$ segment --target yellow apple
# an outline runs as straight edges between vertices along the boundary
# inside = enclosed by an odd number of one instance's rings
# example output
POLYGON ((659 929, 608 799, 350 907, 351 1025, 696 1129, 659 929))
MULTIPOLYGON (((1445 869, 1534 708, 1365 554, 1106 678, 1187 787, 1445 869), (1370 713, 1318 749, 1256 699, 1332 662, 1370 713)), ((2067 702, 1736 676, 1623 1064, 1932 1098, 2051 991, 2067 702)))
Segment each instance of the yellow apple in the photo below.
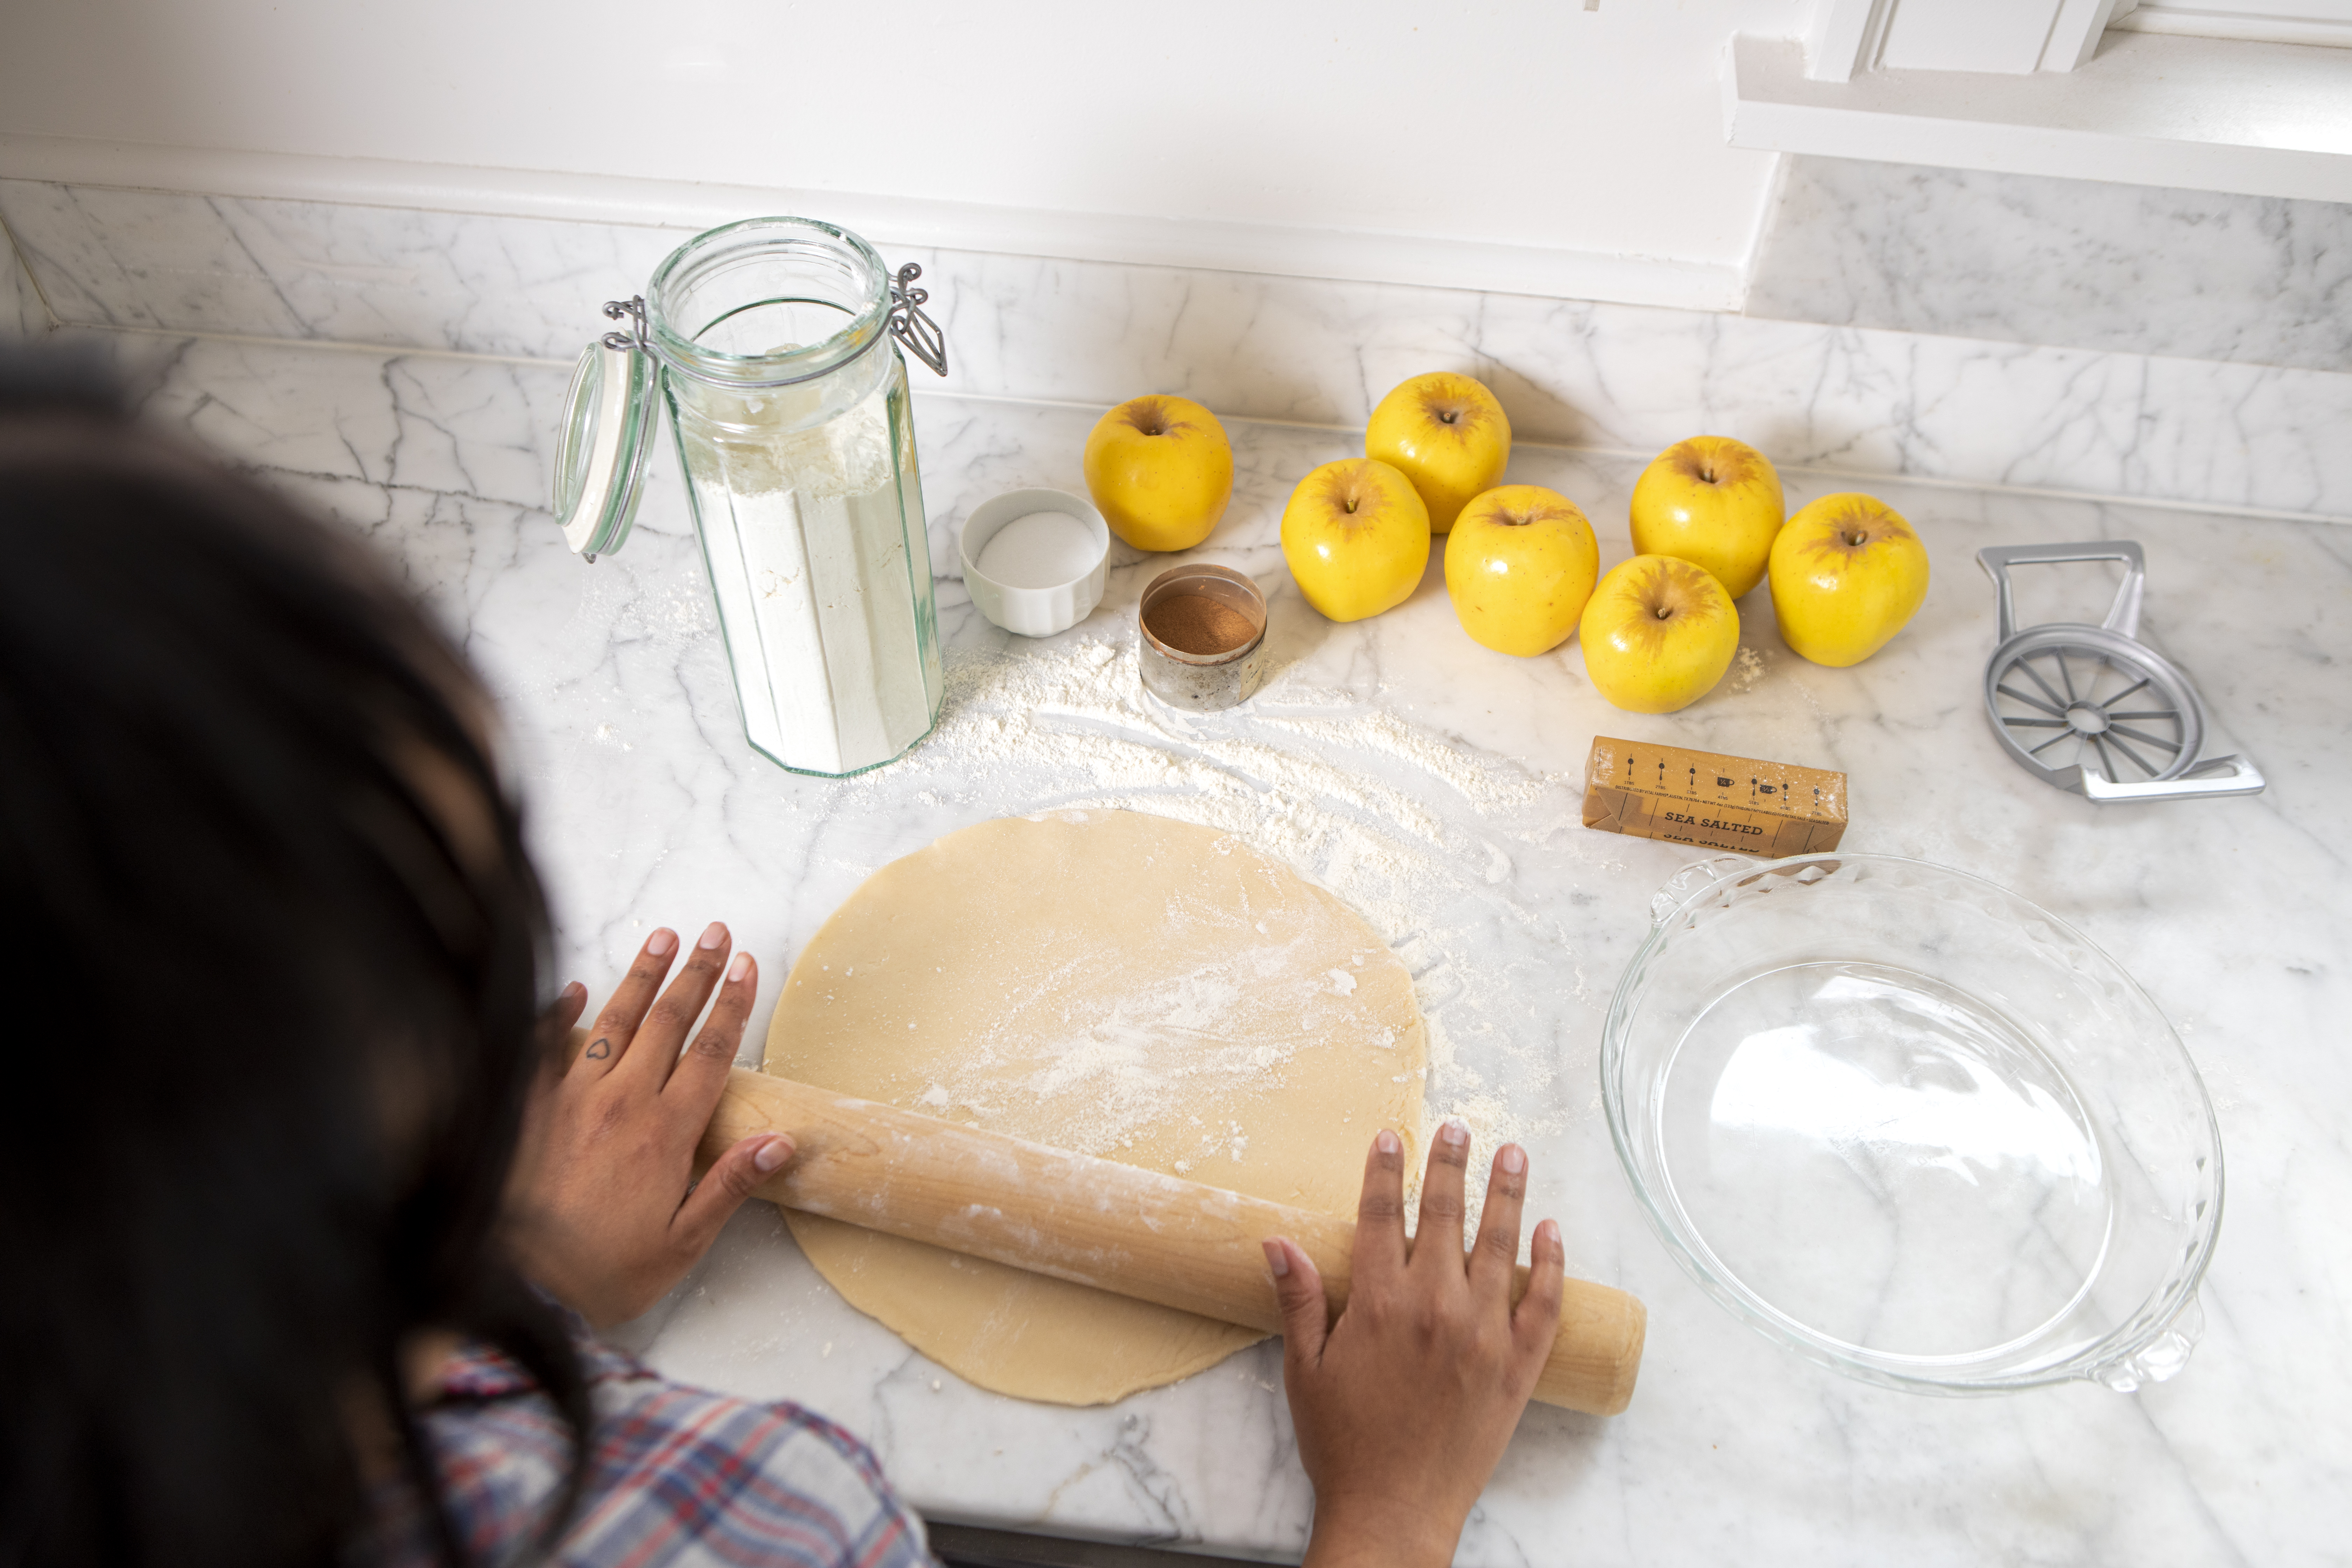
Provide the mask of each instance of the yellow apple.
POLYGON ((1906 520, 1876 499, 1858 493, 1839 493, 1817 499, 1790 518, 1772 546, 1769 562, 1770 594, 1782 638, 1792 650, 1812 662, 1839 668, 1855 665, 1878 651, 1900 631, 1923 604, 1929 580, 1929 561, 1924 545, 1906 520))
POLYGON ((1728 437, 1701 436, 1681 442, 1658 455, 1637 480, 1630 503, 1631 535, 1636 553, 1672 555, 1706 568, 1735 601, 1752 590, 1765 576, 1772 543, 1784 521, 1784 499, 1777 472, 1762 453, 1728 437))
POLYGON ((1504 486, 1476 496, 1460 513, 1444 551, 1444 577, 1457 617, 1473 640, 1501 652, 1530 658, 1560 645, 1574 630, 1595 582, 1599 554, 1593 531, 1580 509, 1558 492, 1537 486, 1504 486))
POLYGON ((1352 458, 1326 464, 1307 475, 1294 489, 1282 517, 1280 534, 1285 559, 1308 604, 1333 621, 1349 622, 1378 615, 1403 602, 1414 592, 1427 565, 1431 538, 1426 507, 1404 475, 1385 462, 1352 458))
POLYGON ((1675 557, 1645 553, 1621 563, 1600 581, 1584 609, 1578 630, 1585 665, 1596 689, 1613 705, 1631 711, 1658 713, 1679 710, 1706 693, 1721 679, 1738 649, 1739 623, 1737 608, 1721 584, 1705 569, 1675 557))
POLYGON ((1509 422, 1499 403, 1486 386, 1466 375, 1441 372, 1414 376, 1391 390, 1373 411, 1366 436, 1367 456, 1403 472, 1425 504, 1433 533, 1449 532, 1462 509, 1475 497, 1499 483, 1507 464, 1511 440, 1509 422))
POLYGON ((1225 509, 1232 492, 1234 467, 1230 442, 1216 417, 1203 406, 1186 398, 1157 395, 1136 397, 1108 411, 1092 429, 1083 451, 1083 471, 1091 497, 1112 531, 1134 548, 1160 552, 1188 549, 1207 538, 1225 509))

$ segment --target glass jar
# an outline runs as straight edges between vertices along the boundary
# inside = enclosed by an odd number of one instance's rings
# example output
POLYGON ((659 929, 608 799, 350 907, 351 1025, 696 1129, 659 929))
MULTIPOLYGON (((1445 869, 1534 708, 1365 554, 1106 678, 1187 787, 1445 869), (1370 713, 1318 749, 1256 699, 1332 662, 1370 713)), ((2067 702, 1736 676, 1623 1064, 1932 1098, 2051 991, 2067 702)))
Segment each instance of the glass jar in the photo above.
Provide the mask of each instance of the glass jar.
POLYGON ((590 559, 619 548, 632 522, 658 389, 666 398, 747 737, 754 749, 792 771, 840 777, 896 759, 929 733, 940 712, 943 679, 907 375, 899 342, 944 374, 944 343, 920 308, 913 265, 893 277, 873 248, 854 234, 819 221, 775 216, 727 225, 688 241, 660 264, 642 298, 606 305, 606 315, 631 324, 586 351, 575 374, 557 458, 557 509, 574 550, 590 559))

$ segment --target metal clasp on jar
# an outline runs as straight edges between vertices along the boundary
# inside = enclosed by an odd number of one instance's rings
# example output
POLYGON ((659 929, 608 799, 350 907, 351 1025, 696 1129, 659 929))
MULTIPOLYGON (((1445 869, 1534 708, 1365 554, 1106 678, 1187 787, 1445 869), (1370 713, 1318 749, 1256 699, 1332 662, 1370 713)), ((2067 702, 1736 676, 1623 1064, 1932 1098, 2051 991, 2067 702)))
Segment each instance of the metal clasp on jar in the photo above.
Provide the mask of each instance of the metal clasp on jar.
MULTIPOLYGON (((887 285, 890 303, 887 320, 888 333, 934 373, 944 377, 948 373, 948 353, 943 330, 920 309, 929 300, 929 290, 913 286, 921 274, 919 264, 903 265, 887 285)), ((671 371, 695 377, 696 373, 657 348, 647 326, 646 301, 641 294, 625 300, 606 300, 602 310, 606 319, 628 323, 625 330, 605 333, 601 341, 606 348, 644 353, 671 371)), ((792 376, 754 380, 730 380, 729 386, 764 388, 795 384, 833 373, 837 364, 792 376)))
POLYGON ((939 376, 948 374, 947 347, 942 331, 920 308, 929 300, 929 291, 913 286, 922 273, 919 264, 909 263, 902 266, 889 286, 891 303, 888 329, 895 337, 939 376))

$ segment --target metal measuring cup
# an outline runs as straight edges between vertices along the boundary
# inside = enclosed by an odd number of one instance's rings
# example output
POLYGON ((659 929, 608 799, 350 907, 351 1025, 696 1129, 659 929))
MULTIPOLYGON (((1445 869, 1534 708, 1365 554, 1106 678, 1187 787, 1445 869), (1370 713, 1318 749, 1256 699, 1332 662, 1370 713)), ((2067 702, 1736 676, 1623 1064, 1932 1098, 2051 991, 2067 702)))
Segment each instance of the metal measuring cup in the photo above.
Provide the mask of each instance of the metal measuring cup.
POLYGON ((1222 566, 1189 563, 1162 573, 1144 589, 1137 612, 1139 675, 1144 688, 1170 705, 1202 712, 1223 710, 1249 700, 1265 682, 1273 660, 1265 638, 1268 610, 1263 595, 1248 576, 1222 566), (1197 595, 1230 607, 1249 622, 1253 634, 1239 647, 1213 654, 1191 654, 1161 641, 1151 630, 1148 617, 1161 602, 1181 595, 1197 595))

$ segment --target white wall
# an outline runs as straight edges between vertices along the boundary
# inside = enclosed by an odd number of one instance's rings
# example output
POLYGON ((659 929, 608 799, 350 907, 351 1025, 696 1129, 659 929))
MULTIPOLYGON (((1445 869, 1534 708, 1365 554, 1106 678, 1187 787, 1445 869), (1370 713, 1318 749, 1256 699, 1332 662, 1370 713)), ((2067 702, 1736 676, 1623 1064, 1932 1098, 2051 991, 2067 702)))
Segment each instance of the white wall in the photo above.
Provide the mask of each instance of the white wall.
POLYGON ((1765 205, 1774 156, 1726 145, 1717 71, 1733 30, 1790 35, 1801 31, 1811 0, 1545 0, 1303 4, 1297 0, 410 0, 399 5, 296 0, 35 0, 11 7, 0 58, 0 132, 708 182, 1266 227, 1254 243, 1277 250, 1283 228, 1356 230, 1516 247, 1736 274, 1748 258, 1765 205))

